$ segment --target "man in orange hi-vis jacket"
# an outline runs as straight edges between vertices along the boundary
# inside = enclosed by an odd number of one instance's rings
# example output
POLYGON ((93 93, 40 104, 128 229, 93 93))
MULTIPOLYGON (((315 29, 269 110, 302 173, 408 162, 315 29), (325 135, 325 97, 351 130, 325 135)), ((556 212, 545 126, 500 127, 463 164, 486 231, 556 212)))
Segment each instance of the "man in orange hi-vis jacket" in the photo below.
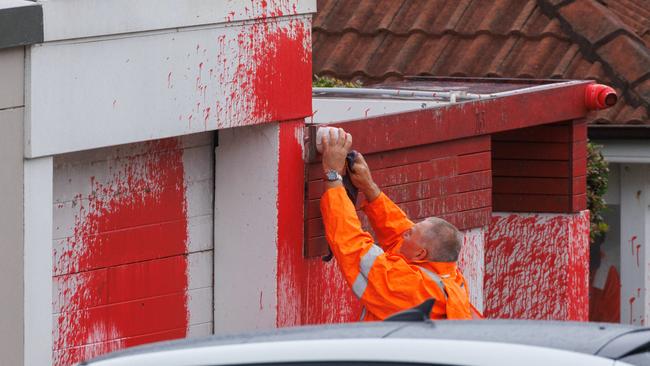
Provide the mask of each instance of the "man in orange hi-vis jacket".
POLYGON ((350 177, 353 183, 365 196, 367 201, 363 207, 377 236, 377 245, 369 233, 363 231, 354 206, 348 197, 342 182, 342 175, 346 174, 346 156, 352 146, 352 136, 343 130, 330 130, 329 135, 323 136, 322 164, 325 175, 325 191, 321 199, 321 210, 328 242, 345 278, 364 306, 365 320, 381 320, 395 313, 418 305, 432 297, 435 301, 431 314, 431 319, 466 319, 479 318, 480 314, 470 304, 468 287, 456 263, 462 244, 461 234, 453 225, 439 218, 430 218, 415 224, 408 219, 402 210, 385 195, 373 181, 367 164, 361 154, 357 154, 350 177))

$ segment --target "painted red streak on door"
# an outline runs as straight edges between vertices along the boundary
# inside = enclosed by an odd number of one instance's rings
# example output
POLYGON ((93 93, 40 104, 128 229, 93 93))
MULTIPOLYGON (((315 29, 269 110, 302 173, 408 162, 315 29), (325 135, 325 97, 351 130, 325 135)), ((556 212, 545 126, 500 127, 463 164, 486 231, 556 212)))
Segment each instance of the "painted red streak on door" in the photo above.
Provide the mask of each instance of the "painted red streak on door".
POLYGON ((93 193, 87 197, 78 197, 77 203, 80 207, 75 217, 73 235, 60 247, 55 248, 54 278, 55 288, 61 292, 57 297, 54 330, 54 364, 58 366, 69 365, 84 359, 117 349, 150 341, 185 337, 188 322, 187 299, 187 244, 188 232, 182 151, 176 138, 147 143, 145 155, 122 158, 109 164, 109 177, 103 181, 92 180, 93 193))
POLYGON ((485 316, 492 318, 511 318, 577 320, 588 320, 588 245, 589 215, 587 210, 577 214, 559 215, 547 214, 543 215, 523 214, 495 214, 492 219, 486 245, 485 292, 486 301, 485 316))

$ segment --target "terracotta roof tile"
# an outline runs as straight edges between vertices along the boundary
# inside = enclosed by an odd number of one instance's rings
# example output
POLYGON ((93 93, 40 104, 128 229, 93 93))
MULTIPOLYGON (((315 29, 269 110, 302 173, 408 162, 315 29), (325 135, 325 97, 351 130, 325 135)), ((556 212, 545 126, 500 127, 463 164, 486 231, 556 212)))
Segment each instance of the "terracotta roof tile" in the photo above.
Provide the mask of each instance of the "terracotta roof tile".
POLYGON ((487 1, 463 0, 318 0, 318 11, 313 24, 314 72, 346 79, 360 79, 367 82, 394 80, 410 75, 592 79, 615 86, 620 92, 621 100, 614 108, 593 114, 593 123, 649 123, 650 97, 650 53, 643 43, 645 38, 650 39, 649 25, 650 0, 573 0, 501 0, 487 1))
POLYGON ((650 0, 602 0, 602 2, 626 24, 633 29, 635 33, 645 41, 647 47, 650 40, 650 0))
POLYGON ((570 25, 572 30, 584 37, 592 45, 597 45, 610 35, 625 32, 634 36, 634 31, 629 28, 612 12, 603 5, 595 1, 575 1, 558 9, 560 14, 570 25))
POLYGON ((616 65, 616 73, 620 75, 624 80, 631 84, 645 76, 650 72, 650 50, 640 43, 631 41, 629 38, 621 35, 615 38, 611 41, 600 47, 597 51, 604 61, 611 65, 616 65))

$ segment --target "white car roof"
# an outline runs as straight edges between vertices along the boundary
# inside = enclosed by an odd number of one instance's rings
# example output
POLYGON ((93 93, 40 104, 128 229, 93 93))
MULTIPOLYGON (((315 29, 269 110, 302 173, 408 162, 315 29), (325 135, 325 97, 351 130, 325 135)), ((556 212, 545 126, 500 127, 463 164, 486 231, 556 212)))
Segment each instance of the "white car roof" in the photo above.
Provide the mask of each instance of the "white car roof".
POLYGON ((430 339, 372 339, 348 339, 289 341, 211 346, 187 349, 163 350, 151 353, 127 355, 93 363, 93 366, 166 366, 211 365, 278 364, 304 362, 389 362, 423 364, 474 365, 478 366, 537 365, 577 365, 610 366, 616 364, 614 360, 563 350, 507 343, 430 339))

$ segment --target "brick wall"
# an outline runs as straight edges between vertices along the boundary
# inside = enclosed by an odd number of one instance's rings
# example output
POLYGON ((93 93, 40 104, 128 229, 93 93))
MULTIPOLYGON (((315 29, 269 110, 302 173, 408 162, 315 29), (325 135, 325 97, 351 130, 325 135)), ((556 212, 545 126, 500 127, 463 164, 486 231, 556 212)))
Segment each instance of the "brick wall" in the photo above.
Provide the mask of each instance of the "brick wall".
MULTIPOLYGON (((372 153, 365 157, 372 171, 373 178, 385 194, 398 204, 412 220, 417 221, 432 216, 442 217, 455 225, 461 230, 484 227, 489 223, 491 211, 491 170, 490 136, 482 136, 413 147, 372 153)), ((305 256, 310 257, 326 254, 327 248, 320 211, 320 197, 323 191, 322 168, 320 162, 314 162, 307 167, 307 187, 305 223, 306 241, 305 256)), ((364 214, 358 210, 366 231, 371 229, 364 214)), ((364 201, 361 194, 358 203, 364 201)))
POLYGON ((494 211, 527 212, 553 212, 557 213, 576 212, 586 209, 586 151, 587 129, 585 120, 577 120, 498 133, 493 135, 493 169, 494 211))
POLYGON ((117 349, 155 341, 212 333, 213 213, 214 172, 213 167, 213 135, 209 133, 87 151, 58 156, 54 160, 53 254, 53 324, 54 364, 60 366, 117 349))

